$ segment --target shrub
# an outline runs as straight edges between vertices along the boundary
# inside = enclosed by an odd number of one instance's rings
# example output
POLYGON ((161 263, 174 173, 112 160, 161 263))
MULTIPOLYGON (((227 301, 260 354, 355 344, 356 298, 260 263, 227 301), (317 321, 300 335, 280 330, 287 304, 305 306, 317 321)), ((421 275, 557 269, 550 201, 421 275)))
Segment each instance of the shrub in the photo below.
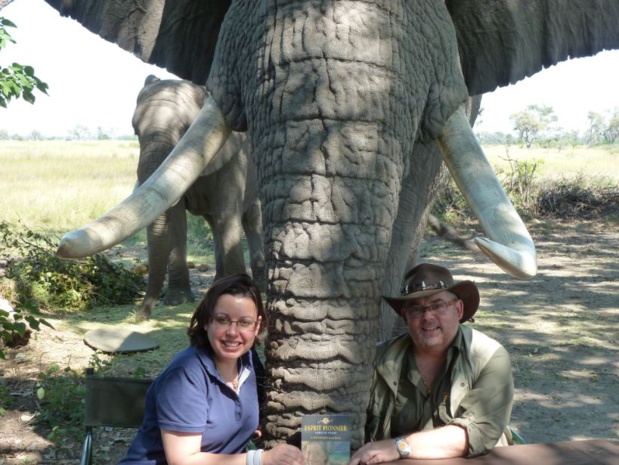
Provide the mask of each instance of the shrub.
POLYGON ((57 443, 62 440, 79 438, 83 431, 82 423, 84 412, 83 407, 86 391, 85 383, 82 375, 69 367, 62 369, 57 365, 52 365, 44 372, 38 374, 38 387, 37 392, 39 413, 37 421, 45 424, 52 430, 47 439, 57 443))
MULTIPOLYGON (((38 308, 32 304, 18 304, 13 312, 0 307, 0 340, 4 346, 11 347, 15 347, 26 344, 30 336, 31 331, 40 329, 41 324, 52 327, 51 324, 39 316, 38 308)), ((4 360, 5 354, 0 345, 0 358, 4 360)))
MULTIPOLYGON (((536 175, 538 161, 534 160, 527 162, 518 162, 510 163, 511 171, 506 173, 499 170, 498 174, 504 189, 517 211, 523 218, 545 216, 560 218, 590 218, 601 215, 611 219, 619 214, 619 185, 609 178, 597 177, 587 177, 582 174, 576 176, 539 180, 536 175)), ((464 198, 451 179, 434 204, 433 212, 436 216, 448 222, 468 221, 474 218, 464 198)))
POLYGON ((105 305, 120 305, 132 303, 145 286, 144 277, 133 273, 119 264, 111 262, 106 255, 100 254, 80 260, 65 260, 55 257, 55 245, 49 238, 28 229, 22 231, 4 222, 0 222, 0 235, 6 248, 10 248, 15 258, 10 258, 6 271, 7 277, 15 282, 18 296, 18 302, 25 305, 34 303, 39 306, 56 311, 80 310, 105 305))
POLYGON ((448 182, 440 193, 433 206, 433 214, 445 221, 451 223, 471 219, 473 215, 466 200, 451 177, 448 182))
POLYGON ((562 177, 556 180, 546 182, 540 189, 538 200, 538 209, 541 215, 550 215, 563 218, 589 218, 600 215, 609 215, 616 214, 619 210, 619 186, 607 178, 586 178, 581 174, 574 177, 562 177))
POLYGON ((519 161, 512 158, 508 155, 506 159, 509 163, 510 169, 503 177, 502 184, 507 194, 517 211, 528 216, 537 214, 537 201, 539 193, 537 179, 537 172, 539 167, 543 164, 542 160, 519 161))

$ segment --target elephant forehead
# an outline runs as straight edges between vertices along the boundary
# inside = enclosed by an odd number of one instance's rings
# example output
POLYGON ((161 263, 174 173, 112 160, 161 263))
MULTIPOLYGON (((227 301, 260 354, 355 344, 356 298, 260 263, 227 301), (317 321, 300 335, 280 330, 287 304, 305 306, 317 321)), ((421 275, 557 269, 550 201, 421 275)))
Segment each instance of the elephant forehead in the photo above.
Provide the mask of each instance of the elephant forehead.
MULTIPOLYGON (((370 2, 350 1, 328 2, 291 2, 277 10, 270 34, 265 37, 268 54, 264 57, 269 66, 257 66, 266 73, 258 78, 259 99, 268 94, 278 112, 275 116, 284 120, 306 118, 370 121, 391 121, 396 106, 402 106, 397 113, 397 119, 413 119, 401 122, 410 130, 417 127, 422 108, 418 103, 427 101, 425 96, 434 77, 420 72, 411 75, 404 62, 413 62, 421 69, 432 64, 427 48, 413 42, 427 40, 408 19, 412 14, 406 2, 389 0, 370 2), (417 116, 405 116, 414 108, 417 116)), ((417 13, 417 22, 428 19, 430 15, 417 13)), ((430 6, 434 2, 412 2, 430 6)))
POLYGON ((273 24, 274 34, 283 40, 274 42, 271 57, 275 62, 294 61, 309 56, 321 57, 328 56, 337 59, 371 62, 379 66, 388 65, 391 59, 391 43, 385 38, 393 36, 402 24, 392 14, 392 8, 399 10, 399 2, 394 0, 369 2, 349 1, 344 0, 336 2, 279 2, 273 24))
POLYGON ((420 122, 421 117, 429 117, 432 128, 440 127, 441 118, 448 116, 467 96, 460 71, 454 30, 443 2, 390 0, 362 1, 288 1, 282 2, 239 2, 233 5, 227 15, 218 44, 216 63, 207 83, 232 128, 243 131, 248 124, 252 136, 265 134, 263 126, 285 120, 341 120, 376 121, 387 122, 399 132, 398 139, 415 139, 415 131, 420 127, 425 131, 428 125, 420 122))

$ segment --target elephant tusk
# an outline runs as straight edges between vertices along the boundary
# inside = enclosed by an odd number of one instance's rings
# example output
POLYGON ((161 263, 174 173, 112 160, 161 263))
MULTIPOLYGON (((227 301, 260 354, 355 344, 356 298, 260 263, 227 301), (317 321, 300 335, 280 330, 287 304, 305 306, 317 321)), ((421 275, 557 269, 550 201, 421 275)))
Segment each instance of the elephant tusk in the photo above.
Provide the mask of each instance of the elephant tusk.
POLYGON ((222 112, 215 101, 209 97, 191 126, 161 166, 138 188, 126 199, 100 218, 80 229, 69 232, 61 239, 56 255, 62 258, 82 258, 105 250, 123 241, 151 223, 162 213, 179 200, 198 177, 202 171, 215 157, 231 133, 231 129, 227 126, 222 112))
POLYGON ((488 237, 474 239, 478 246, 494 263, 511 276, 521 279, 532 278, 537 272, 536 253, 534 244, 523 222, 508 198, 477 140, 466 117, 463 108, 458 108, 447 121, 438 142, 443 158, 459 188, 467 200, 474 214, 479 220, 483 230, 488 237))

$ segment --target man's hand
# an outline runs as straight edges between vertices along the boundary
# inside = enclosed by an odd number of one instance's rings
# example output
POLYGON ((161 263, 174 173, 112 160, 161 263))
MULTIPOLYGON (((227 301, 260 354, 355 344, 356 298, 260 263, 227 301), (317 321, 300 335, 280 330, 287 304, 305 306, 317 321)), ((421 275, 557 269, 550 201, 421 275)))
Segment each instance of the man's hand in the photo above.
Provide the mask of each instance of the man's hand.
POLYGON ((354 453, 349 461, 348 465, 370 465, 399 460, 400 456, 395 447, 394 439, 388 439, 380 441, 368 443, 363 446, 354 453))
POLYGON ((294 446, 285 444, 279 444, 269 450, 267 450, 262 453, 261 460, 262 465, 304 465, 304 458, 300 449, 294 446))

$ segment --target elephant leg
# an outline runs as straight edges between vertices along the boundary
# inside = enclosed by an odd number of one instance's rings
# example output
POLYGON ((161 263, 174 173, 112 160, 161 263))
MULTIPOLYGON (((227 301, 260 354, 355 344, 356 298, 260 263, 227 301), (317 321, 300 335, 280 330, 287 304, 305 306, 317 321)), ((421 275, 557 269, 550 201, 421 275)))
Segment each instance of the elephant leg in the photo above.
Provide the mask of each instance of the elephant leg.
POLYGON ((195 298, 191 290, 187 260, 187 222, 184 202, 178 202, 178 204, 171 208, 168 229, 168 237, 170 250, 168 262, 168 288, 165 294, 164 301, 165 304, 174 306, 187 302, 193 302, 195 298))
POLYGON ((169 211, 160 215, 152 224, 147 227, 148 268, 147 290, 139 311, 137 314, 137 320, 144 320, 149 319, 155 305, 161 294, 166 276, 168 258, 170 253, 169 242, 167 238, 168 221, 169 211))
POLYGON ((203 216, 209 227, 211 231, 212 238, 214 251, 213 252, 215 263, 215 275, 214 279, 215 281, 222 278, 224 275, 223 257, 223 253, 220 248, 220 241, 218 236, 219 232, 215 226, 215 222, 212 215, 208 214, 203 215, 203 216))
POLYGON ((262 291, 266 291, 265 260, 261 205, 259 199, 256 199, 246 210, 243 216, 243 227, 247 241, 249 252, 250 265, 252 272, 253 279, 262 291))
POLYGON ((233 274, 242 273, 246 272, 242 240, 243 235, 242 216, 240 203, 234 198, 234 205, 230 206, 220 202, 216 212, 212 215, 213 219, 212 229, 216 247, 216 252, 219 251, 223 270, 221 274, 218 272, 215 279, 233 274))

